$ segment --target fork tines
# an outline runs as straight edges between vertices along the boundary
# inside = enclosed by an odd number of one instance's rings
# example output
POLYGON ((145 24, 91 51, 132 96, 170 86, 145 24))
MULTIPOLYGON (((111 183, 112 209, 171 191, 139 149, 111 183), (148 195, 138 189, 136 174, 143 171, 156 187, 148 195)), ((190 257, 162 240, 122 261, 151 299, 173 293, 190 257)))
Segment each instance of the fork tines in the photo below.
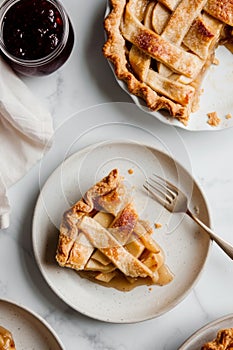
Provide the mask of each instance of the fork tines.
POLYGON ((170 204, 177 194, 175 190, 173 185, 170 182, 155 174, 151 174, 155 177, 154 178, 150 177, 149 178, 143 186, 156 200, 160 202, 160 204, 165 205, 165 204, 167 200, 170 204), (171 188, 172 185, 172 190, 171 188))

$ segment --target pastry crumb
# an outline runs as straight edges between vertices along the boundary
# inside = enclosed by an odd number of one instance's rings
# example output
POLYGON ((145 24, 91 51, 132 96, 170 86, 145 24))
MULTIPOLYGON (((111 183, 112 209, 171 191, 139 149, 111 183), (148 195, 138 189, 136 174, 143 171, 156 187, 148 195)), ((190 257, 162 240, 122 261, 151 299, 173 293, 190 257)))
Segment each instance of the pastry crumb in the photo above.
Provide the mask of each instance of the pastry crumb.
POLYGON ((128 172, 131 176, 134 172, 134 171, 131 167, 129 170, 128 168, 128 172))
POLYGON ((156 229, 158 229, 162 227, 162 224, 160 223, 155 223, 154 225, 156 229))
POLYGON ((218 58, 214 57, 213 64, 215 65, 219 65, 220 62, 218 58))
POLYGON ((218 112, 211 112, 207 114, 208 118, 208 124, 212 126, 218 126, 220 124, 221 120, 218 116, 217 113, 218 112))
POLYGON ((227 119, 231 119, 232 117, 233 116, 229 113, 224 117, 227 119))

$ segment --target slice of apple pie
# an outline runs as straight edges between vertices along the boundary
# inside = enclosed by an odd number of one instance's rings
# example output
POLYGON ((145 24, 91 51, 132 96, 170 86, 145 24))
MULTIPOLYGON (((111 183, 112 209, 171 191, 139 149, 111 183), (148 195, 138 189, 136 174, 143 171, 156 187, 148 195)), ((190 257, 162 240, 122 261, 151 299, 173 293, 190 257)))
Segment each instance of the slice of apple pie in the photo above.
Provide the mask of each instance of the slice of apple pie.
POLYGON ((131 190, 125 184, 117 169, 113 169, 107 176, 88 190, 84 196, 67 211, 64 214, 61 224, 56 256, 57 262, 62 266, 68 267, 77 270, 82 276, 100 283, 124 290, 135 287, 140 284, 166 284, 172 280, 172 275, 164 262, 165 258, 163 252, 152 236, 153 231, 147 222, 140 220, 132 202, 130 194, 131 190))
POLYGON ((107 40, 103 48, 104 56, 112 62, 115 68, 115 73, 118 78, 126 82, 129 92, 142 98, 150 109, 155 111, 165 109, 174 117, 186 124, 190 114, 198 109, 199 96, 201 91, 201 84, 205 73, 214 60, 215 49, 220 43, 224 43, 232 51, 233 0, 194 0, 109 0, 111 9, 109 14, 105 20, 104 24, 107 35, 107 40))

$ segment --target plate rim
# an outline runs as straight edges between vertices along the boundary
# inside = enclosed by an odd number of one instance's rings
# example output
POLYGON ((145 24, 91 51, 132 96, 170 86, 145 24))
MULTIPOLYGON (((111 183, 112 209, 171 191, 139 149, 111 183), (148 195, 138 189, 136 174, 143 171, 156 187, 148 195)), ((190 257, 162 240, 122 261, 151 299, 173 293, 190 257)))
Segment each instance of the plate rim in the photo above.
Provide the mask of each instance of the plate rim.
MULTIPOLYGON (((137 145, 142 147, 146 147, 152 149, 166 157, 172 159, 170 155, 164 151, 152 145, 151 145, 130 139, 130 140, 115 139, 113 140, 107 140, 99 142, 89 144, 88 146, 85 146, 74 152, 58 164, 54 170, 50 174, 45 181, 40 191, 35 204, 33 213, 32 224, 32 243, 34 255, 38 266, 41 273, 46 282, 53 292, 67 305, 71 307, 76 311, 90 318, 108 323, 123 324, 130 324, 142 322, 148 320, 154 319, 160 317, 174 308, 186 298, 195 286, 199 280, 207 263, 213 243, 211 239, 209 239, 208 247, 204 261, 202 267, 197 276, 193 281, 189 289, 184 292, 177 302, 173 302, 171 307, 166 307, 164 311, 159 313, 158 315, 141 317, 133 320, 123 319, 118 318, 117 320, 99 316, 91 314, 91 313, 76 307, 73 302, 67 300, 58 289, 51 285, 50 281, 42 267, 40 261, 40 259, 37 253, 36 246, 34 231, 35 221, 37 208, 40 200, 41 200, 42 192, 54 174, 59 168, 63 166, 64 162, 67 162, 71 160, 71 158, 84 153, 91 149, 99 147, 99 146, 112 144, 113 145, 117 144, 137 145)), ((173 158, 173 161, 186 173, 190 176, 200 192, 205 204, 208 220, 209 227, 213 226, 212 225, 211 213, 209 204, 205 194, 202 189, 202 188, 198 182, 182 164, 177 160, 173 158)))
POLYGON ((181 345, 178 349, 179 350, 188 350, 187 347, 188 346, 189 346, 191 341, 196 339, 195 338, 199 335, 200 335, 206 331, 207 330, 229 319, 233 319, 233 313, 231 313, 225 315, 207 323, 198 329, 187 338, 181 345))
POLYGON ((53 337, 56 341, 59 346, 60 346, 61 350, 65 350, 65 346, 64 345, 53 328, 43 317, 33 310, 27 306, 22 303, 15 301, 9 298, 4 298, 0 297, 0 303, 2 302, 10 305, 23 311, 24 311, 41 323, 49 332, 53 337))

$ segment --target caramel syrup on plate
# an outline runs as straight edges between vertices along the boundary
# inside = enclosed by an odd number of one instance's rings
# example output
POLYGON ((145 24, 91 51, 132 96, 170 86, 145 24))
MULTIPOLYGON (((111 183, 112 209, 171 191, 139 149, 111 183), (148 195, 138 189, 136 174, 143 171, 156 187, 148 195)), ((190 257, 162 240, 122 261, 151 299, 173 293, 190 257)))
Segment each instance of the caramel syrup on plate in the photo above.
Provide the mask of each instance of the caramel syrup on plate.
POLYGON ((101 285, 107 287, 117 289, 117 290, 125 292, 130 291, 139 286, 151 286, 156 284, 157 285, 161 286, 165 285, 169 283, 173 280, 173 275, 172 273, 166 265, 162 265, 160 268, 159 278, 157 282, 153 283, 151 279, 149 277, 147 278, 139 278, 134 281, 134 283, 131 283, 118 271, 117 275, 109 282, 107 283, 99 281, 95 279, 96 274, 94 272, 90 271, 76 271, 80 277, 85 278, 93 282, 101 285))

